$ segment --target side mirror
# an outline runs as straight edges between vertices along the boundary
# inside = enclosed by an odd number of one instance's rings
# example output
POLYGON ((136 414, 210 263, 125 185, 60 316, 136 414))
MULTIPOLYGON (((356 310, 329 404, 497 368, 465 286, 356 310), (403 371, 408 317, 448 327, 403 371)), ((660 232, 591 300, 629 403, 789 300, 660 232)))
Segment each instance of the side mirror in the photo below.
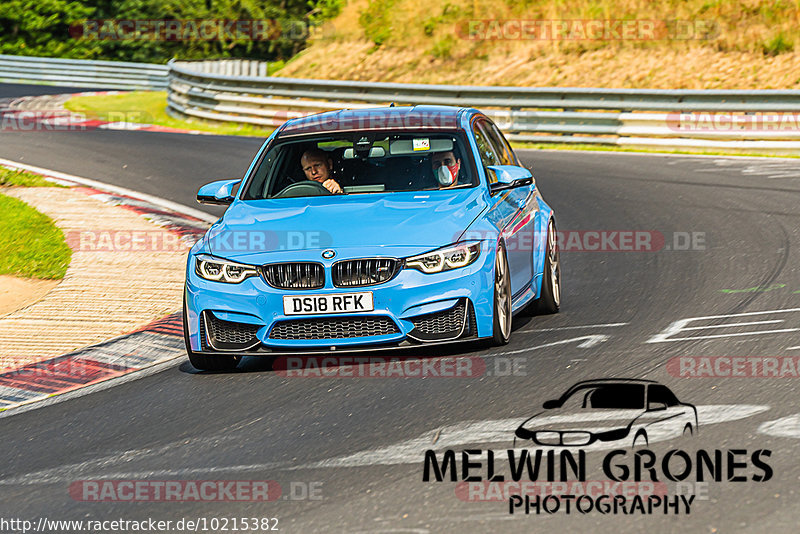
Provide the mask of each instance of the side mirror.
POLYGON ((495 183, 490 183, 489 188, 491 194, 501 191, 518 187, 530 185, 533 183, 533 177, 530 171, 526 168, 510 165, 486 166, 486 173, 493 173, 496 178, 495 183))
POLYGON ((660 402, 648 402, 647 411, 662 411, 667 409, 667 407, 666 403, 660 402))
POLYGON ((559 408, 561 405, 559 401, 560 400, 548 400, 543 403, 542 407, 545 409, 550 409, 559 408))
POLYGON ((197 201, 202 204, 219 205, 228 205, 232 203, 234 199, 236 191, 242 179, 230 179, 212 182, 203 186, 198 190, 197 197, 197 201))

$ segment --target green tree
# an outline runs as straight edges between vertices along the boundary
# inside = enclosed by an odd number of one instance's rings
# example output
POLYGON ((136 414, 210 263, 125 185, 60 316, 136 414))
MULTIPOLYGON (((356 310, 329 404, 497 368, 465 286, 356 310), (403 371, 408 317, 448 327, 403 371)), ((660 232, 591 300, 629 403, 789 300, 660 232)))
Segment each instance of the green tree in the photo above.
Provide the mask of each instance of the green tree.
POLYGON ((3 0, 0 4, 0 53, 39 56, 74 58, 93 58, 101 54, 101 47, 96 43, 72 39, 69 32, 70 24, 74 21, 92 17, 95 7, 77 2, 64 0, 3 0))
POLYGON ((173 57, 181 59, 249 58, 272 61, 288 59, 305 47, 310 25, 318 24, 338 14, 345 0, 87 0, 81 4, 64 0, 5 0, 0 6, 0 52, 11 54, 89 58, 164 63, 173 57), (81 27, 98 29, 96 24, 82 25, 85 21, 161 20, 200 21, 199 20, 253 20, 267 21, 270 29, 265 39, 232 39, 224 35, 219 41, 196 38, 170 40, 144 39, 118 39, 120 34, 113 31, 114 25, 108 25, 112 32, 82 31, 81 27))

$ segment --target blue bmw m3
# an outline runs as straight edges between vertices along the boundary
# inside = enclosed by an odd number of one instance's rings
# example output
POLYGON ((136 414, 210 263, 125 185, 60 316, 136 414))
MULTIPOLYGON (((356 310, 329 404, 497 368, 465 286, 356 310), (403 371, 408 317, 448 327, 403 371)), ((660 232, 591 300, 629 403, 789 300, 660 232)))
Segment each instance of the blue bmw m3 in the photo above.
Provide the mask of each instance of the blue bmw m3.
POLYGON ((384 349, 484 339, 499 344, 509 343, 513 316, 521 311, 558 312, 561 294, 560 258, 553 211, 544 201, 530 171, 523 166, 496 125, 478 110, 439 106, 414 106, 328 112, 287 121, 264 142, 242 180, 224 180, 205 185, 198 191, 198 202, 229 205, 225 213, 192 248, 188 257, 183 315, 186 350, 193 366, 202 370, 234 369, 243 355, 266 356, 282 354, 384 349))

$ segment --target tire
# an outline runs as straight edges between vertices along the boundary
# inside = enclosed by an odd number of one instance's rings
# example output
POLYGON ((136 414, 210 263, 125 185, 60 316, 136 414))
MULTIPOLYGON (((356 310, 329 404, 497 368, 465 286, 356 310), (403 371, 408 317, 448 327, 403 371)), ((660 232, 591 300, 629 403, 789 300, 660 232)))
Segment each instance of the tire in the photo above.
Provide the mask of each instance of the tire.
POLYGON ((537 312, 541 314, 551 314, 559 312, 561 301, 561 284, 560 255, 555 224, 553 219, 550 219, 548 226, 546 251, 542 282, 542 288, 540 297, 537 303, 537 312))
POLYGON ((210 355, 205 355, 192 351, 189 339, 188 328, 187 310, 184 295, 183 316, 183 331, 186 351, 191 365, 196 369, 202 371, 230 371, 235 369, 241 360, 241 356, 233 355, 228 356, 210 355))
POLYGON ((502 242, 497 249, 495 264, 495 274, 493 316, 493 341, 494 345, 505 345, 510 341, 512 319, 510 274, 506 254, 505 247, 502 242))

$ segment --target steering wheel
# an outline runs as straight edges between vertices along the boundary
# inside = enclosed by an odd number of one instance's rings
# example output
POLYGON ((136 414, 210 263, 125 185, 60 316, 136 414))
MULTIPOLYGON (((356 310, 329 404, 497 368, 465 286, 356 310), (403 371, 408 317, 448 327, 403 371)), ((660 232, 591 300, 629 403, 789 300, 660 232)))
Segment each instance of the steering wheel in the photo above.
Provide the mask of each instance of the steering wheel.
POLYGON ((332 194, 325 186, 318 182, 311 180, 304 181, 292 184, 286 187, 274 196, 272 198, 291 198, 296 197, 319 196, 330 195, 332 194))

